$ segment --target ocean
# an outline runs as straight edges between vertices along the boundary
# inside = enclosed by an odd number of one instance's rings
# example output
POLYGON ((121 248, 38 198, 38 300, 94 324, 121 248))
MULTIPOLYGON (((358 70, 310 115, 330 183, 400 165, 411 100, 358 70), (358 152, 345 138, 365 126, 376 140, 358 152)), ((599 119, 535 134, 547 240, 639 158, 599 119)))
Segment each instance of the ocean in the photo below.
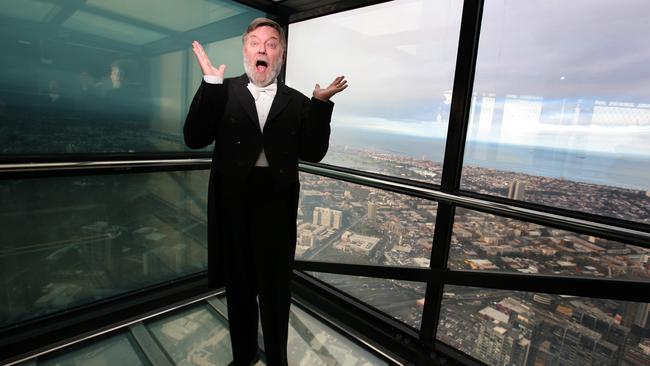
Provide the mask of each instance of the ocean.
MULTIPOLYGON (((625 188, 650 191, 650 157, 619 154, 611 154, 589 151, 555 149, 536 146, 514 145, 475 141, 469 140, 466 145, 463 165, 474 166, 554 178, 561 178, 574 181, 625 188)), ((421 159, 443 162, 446 139, 411 136, 337 127, 332 130, 331 144, 357 149, 368 149, 421 159)))

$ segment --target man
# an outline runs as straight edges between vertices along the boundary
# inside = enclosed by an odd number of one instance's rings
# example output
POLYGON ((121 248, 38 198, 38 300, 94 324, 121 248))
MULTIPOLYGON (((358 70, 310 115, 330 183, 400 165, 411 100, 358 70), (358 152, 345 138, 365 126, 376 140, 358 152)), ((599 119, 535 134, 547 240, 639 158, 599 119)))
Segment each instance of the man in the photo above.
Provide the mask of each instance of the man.
POLYGON ((106 89, 104 97, 105 112, 106 116, 114 120, 129 121, 129 122, 140 121, 144 119, 144 113, 146 110, 141 91, 134 79, 136 73, 137 66, 134 61, 126 59, 120 59, 111 63, 110 80, 110 85, 106 85, 106 89))
POLYGON ((190 148, 202 148, 215 141, 209 187, 209 252, 209 281, 213 286, 223 277, 225 283, 234 365, 249 365, 257 361, 258 296, 267 365, 287 365, 287 340, 290 297, 289 287, 296 242, 296 220, 299 190, 298 173, 298 159, 319 162, 327 152, 330 129, 329 124, 333 107, 330 98, 347 87, 347 82, 340 75, 325 89, 316 84, 311 100, 276 80, 285 58, 286 42, 283 29, 274 21, 260 17, 251 23, 243 35, 243 52, 245 75, 224 79, 225 64, 214 68, 199 42, 193 42, 193 50, 205 77, 192 102, 184 127, 184 138, 190 148))

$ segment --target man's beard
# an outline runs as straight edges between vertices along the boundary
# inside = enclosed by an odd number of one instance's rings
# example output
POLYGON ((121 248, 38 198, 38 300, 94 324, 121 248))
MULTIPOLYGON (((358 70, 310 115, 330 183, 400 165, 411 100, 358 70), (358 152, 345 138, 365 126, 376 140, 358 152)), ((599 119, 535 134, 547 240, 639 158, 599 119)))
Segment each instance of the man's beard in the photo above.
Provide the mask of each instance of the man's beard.
POLYGON ((252 83, 257 86, 262 87, 266 86, 272 83, 276 79, 280 72, 281 68, 281 63, 274 63, 273 67, 268 69, 267 78, 259 83, 254 77, 254 71, 246 55, 244 55, 243 60, 245 72, 251 82, 252 83))

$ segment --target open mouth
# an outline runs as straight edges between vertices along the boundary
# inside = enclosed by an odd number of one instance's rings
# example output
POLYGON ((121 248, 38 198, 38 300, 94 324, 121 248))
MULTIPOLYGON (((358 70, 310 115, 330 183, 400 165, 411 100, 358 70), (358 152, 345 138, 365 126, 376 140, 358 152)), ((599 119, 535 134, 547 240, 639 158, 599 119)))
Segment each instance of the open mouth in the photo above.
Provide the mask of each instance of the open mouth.
POLYGON ((267 69, 268 65, 266 61, 261 60, 257 60, 256 63, 256 70, 259 72, 263 72, 267 69))

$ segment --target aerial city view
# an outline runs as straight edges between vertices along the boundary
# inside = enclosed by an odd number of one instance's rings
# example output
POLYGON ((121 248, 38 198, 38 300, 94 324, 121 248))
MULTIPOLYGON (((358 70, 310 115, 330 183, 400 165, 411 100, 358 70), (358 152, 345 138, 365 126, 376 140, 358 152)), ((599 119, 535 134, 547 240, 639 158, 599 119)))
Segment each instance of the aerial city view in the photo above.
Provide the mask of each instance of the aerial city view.
MULTIPOLYGON (((180 172, 38 179, 4 180, 0 186, 3 199, 2 267, 4 272, 2 324, 9 324, 206 269, 205 216, 207 173, 180 172), (49 273, 46 277, 17 264, 27 262, 49 273)), ((491 364, 557 364, 559 359, 575 359, 575 363, 640 364, 647 362, 650 339, 649 304, 486 289, 451 287, 446 289, 437 335, 438 339, 491 364)), ((392 266, 429 267, 437 203, 301 172, 301 188, 296 255, 297 259, 392 266)), ((625 279, 648 281, 650 249, 459 208, 456 213, 448 266, 452 269, 625 279)), ((537 159, 559 158, 562 166, 575 163, 588 167, 597 158, 583 152, 555 152, 545 149, 468 142, 461 186, 465 190, 650 224, 650 188, 636 182, 609 185, 559 174, 537 175, 491 165, 489 159, 480 161, 478 155, 498 160, 503 154, 523 156, 531 164, 537 159)), ((444 141, 398 136, 373 138, 370 132, 356 138, 335 130, 326 163, 436 184, 442 173, 441 155, 433 159, 422 150, 442 151, 444 141)), ((420 325, 424 301, 425 283, 312 273, 316 277, 417 329, 420 325)), ((124 129, 100 130, 75 119, 72 128, 59 133, 41 148, 54 152, 123 150, 127 128, 137 131, 133 146, 140 152, 183 146, 178 135, 158 132, 124 122, 124 129)), ((5 152, 18 154, 35 145, 13 139, 4 146, 5 152)), ((46 118, 31 124, 48 132, 46 118)), ((579 175, 579 168, 562 168, 579 175)), ((12 130, 12 123, 4 123, 5 130, 12 130)))
MULTIPOLYGON (((557 364, 563 359, 571 359, 574 364, 646 364, 649 359, 650 308, 648 304, 532 293, 449 286, 446 290, 437 338, 489 364, 557 364)), ((328 261, 400 266, 429 266, 436 211, 436 203, 304 173, 302 180, 301 210, 299 214, 297 258, 328 261)), ((452 269, 497 271, 552 275, 601 277, 646 281, 650 278, 649 249, 465 209, 457 208, 448 265, 452 269)), ((650 196, 645 191, 537 176, 474 166, 464 167, 463 189, 582 211, 591 212, 647 223, 650 218, 650 196)), ((358 278, 325 274, 314 275, 416 328, 419 324, 426 286, 402 281, 358 278)), ((441 163, 376 150, 335 146, 328 156, 335 156, 341 165, 423 181, 435 181, 431 173, 441 173, 441 163)))

